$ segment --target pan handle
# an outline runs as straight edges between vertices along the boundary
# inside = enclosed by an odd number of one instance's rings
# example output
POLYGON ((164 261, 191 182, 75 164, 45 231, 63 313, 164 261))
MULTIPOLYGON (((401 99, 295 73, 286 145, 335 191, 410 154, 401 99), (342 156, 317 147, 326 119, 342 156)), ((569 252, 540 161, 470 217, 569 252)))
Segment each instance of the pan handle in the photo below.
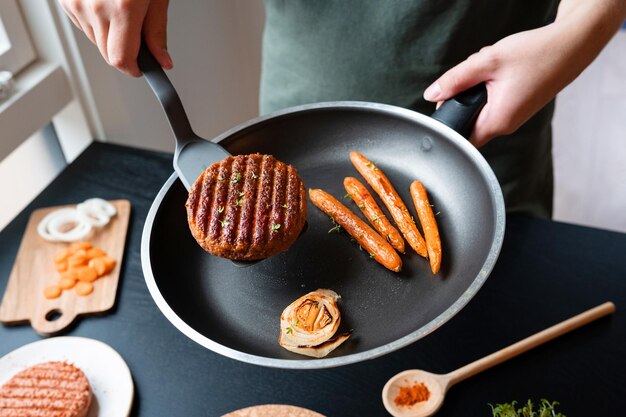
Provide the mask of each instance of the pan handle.
POLYGON ((193 131, 181 101, 174 87, 160 65, 149 50, 145 42, 142 40, 137 59, 138 65, 149 85, 155 94, 165 113, 175 137, 176 141, 177 152, 190 142, 198 139, 198 137, 193 131))
POLYGON ((469 139, 474 125, 479 113, 487 102, 487 91, 484 82, 473 87, 444 102, 431 116, 433 118, 452 128, 466 138, 469 139))

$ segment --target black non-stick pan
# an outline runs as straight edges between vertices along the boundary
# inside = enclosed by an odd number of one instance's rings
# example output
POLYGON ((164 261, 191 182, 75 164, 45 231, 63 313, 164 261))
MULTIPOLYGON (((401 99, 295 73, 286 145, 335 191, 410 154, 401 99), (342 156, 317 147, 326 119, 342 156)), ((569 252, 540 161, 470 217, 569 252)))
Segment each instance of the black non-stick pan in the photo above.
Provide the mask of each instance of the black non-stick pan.
MULTIPOLYGON (((333 226, 327 215, 309 203, 307 219, 308 229, 288 251, 244 268, 204 252, 192 237, 187 223, 185 206, 187 191, 174 172, 157 195, 146 220, 142 240, 142 264, 147 285, 154 300, 166 317, 184 334, 212 351, 244 362, 273 367, 304 369, 338 366, 378 357, 412 343, 438 328, 458 312, 476 293, 485 281, 498 256, 504 234, 505 212, 500 187, 491 169, 477 150, 448 124, 468 134, 477 111, 484 102, 484 90, 470 92, 459 99, 448 102, 433 115, 440 120, 394 106, 362 102, 334 102, 313 104, 287 109, 247 122, 213 139, 232 154, 266 153, 296 167, 307 188, 322 188, 339 199, 344 197, 343 180, 346 176, 360 177, 349 161, 349 151, 360 151, 386 173, 411 211, 415 214, 408 187, 414 179, 421 179, 428 191, 437 216, 443 247, 442 267, 439 274, 432 276, 428 262, 407 248, 402 273, 391 273, 376 262, 344 233, 328 233, 333 226), (330 288, 341 295, 342 330, 354 329, 353 336, 325 359, 311 359, 285 350, 278 345, 280 314, 285 307, 300 296, 318 288, 330 288)), ((168 94, 159 96, 168 118, 186 118, 181 105, 171 106, 167 97, 178 97, 168 81, 168 94)), ((342 200, 356 212, 361 213, 351 200, 342 200)))

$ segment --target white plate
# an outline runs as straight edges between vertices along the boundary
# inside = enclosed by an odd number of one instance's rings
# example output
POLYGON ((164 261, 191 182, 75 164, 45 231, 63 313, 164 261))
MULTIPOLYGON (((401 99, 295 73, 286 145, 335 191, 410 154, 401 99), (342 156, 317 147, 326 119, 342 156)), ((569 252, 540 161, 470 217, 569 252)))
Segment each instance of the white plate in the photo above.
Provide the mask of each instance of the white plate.
POLYGON ((93 339, 78 337, 56 337, 31 343, 17 349, 0 358, 0 386, 6 382, 18 372, 36 364, 49 361, 66 361, 73 364, 82 370, 88 378, 94 397, 87 417, 120 417, 129 415, 134 395, 134 388, 130 370, 121 356, 113 349, 105 343, 93 339))

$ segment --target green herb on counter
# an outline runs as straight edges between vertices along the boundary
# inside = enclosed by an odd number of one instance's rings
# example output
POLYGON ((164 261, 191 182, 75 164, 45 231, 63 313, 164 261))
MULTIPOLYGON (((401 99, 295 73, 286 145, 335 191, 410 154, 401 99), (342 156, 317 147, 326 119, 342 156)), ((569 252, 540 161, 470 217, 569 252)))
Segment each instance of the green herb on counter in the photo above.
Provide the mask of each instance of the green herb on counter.
POLYGON ((491 408, 493 417, 566 417, 565 415, 556 411, 556 406, 560 404, 555 401, 551 402, 545 399, 541 399, 539 405, 534 404, 531 400, 528 400, 524 406, 520 408, 516 408, 517 402, 515 401, 508 403, 492 405, 488 404, 491 408))

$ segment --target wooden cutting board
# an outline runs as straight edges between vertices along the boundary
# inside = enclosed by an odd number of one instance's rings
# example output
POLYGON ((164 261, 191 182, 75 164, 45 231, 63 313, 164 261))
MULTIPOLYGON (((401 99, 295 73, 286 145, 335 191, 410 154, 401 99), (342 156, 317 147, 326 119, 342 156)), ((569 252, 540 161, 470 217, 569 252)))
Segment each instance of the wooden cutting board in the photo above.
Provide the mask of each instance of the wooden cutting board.
POLYGON ((80 315, 103 313, 111 309, 115 301, 131 208, 128 200, 109 201, 116 207, 117 213, 108 224, 100 228, 95 227, 87 237, 83 239, 100 248, 117 261, 112 271, 94 282, 94 291, 86 296, 78 296, 73 289, 63 291, 62 295, 55 299, 46 299, 43 294, 44 288, 57 283, 59 276, 52 258, 62 249, 68 247, 70 243, 60 242, 49 242, 38 235, 37 226, 42 218, 52 211, 66 207, 76 207, 72 205, 37 209, 31 215, 16 258, 0 308, 0 322, 13 325, 30 322, 33 328, 41 335, 55 335, 66 329, 80 315))

